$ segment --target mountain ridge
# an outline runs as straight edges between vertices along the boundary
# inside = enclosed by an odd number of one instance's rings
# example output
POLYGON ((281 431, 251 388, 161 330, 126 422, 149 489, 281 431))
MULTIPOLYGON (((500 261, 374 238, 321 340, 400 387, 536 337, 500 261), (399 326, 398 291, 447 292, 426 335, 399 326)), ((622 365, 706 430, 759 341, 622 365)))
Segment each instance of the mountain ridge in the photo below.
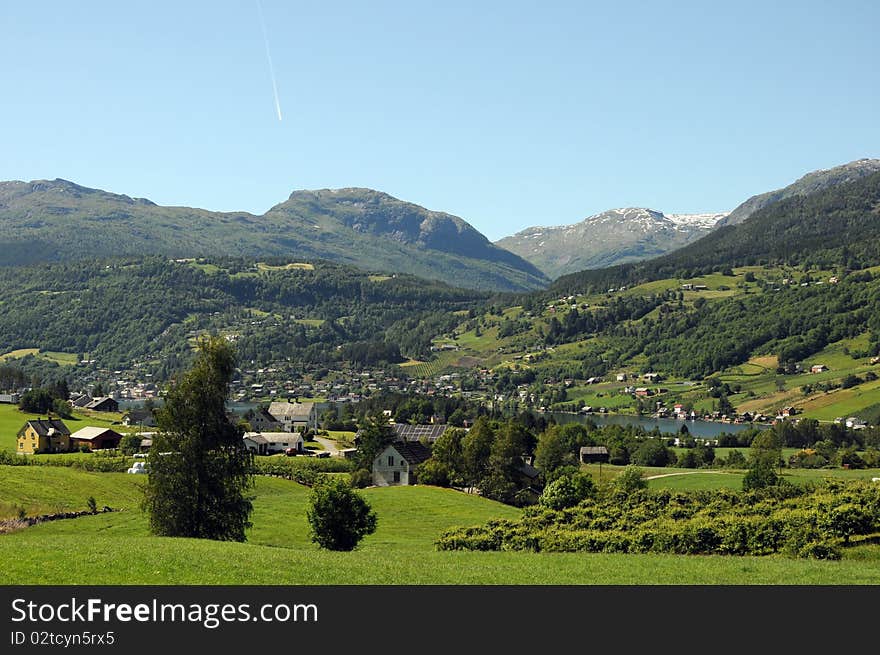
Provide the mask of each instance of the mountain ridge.
POLYGON ((844 164, 826 169, 820 169, 806 173, 792 183, 782 188, 752 196, 738 206, 719 222, 719 226, 740 224, 757 211, 769 205, 794 196, 803 196, 811 194, 829 187, 856 181, 866 176, 880 171, 880 159, 862 158, 844 164))
POLYGON ((587 269, 595 269, 652 258, 679 248, 703 236, 712 230, 725 213, 678 214, 667 215, 654 209, 638 207, 621 207, 607 210, 570 225, 530 227, 494 242, 534 264, 548 276, 553 278, 587 269))
POLYGON ((397 199, 384 192, 360 187, 292 191, 287 199, 260 215, 242 211, 222 212, 182 206, 161 206, 149 200, 83 186, 62 178, 52 180, 12 181, 0 183, 0 264, 5 265, 116 255, 152 253, 178 257, 234 254, 253 257, 294 255, 328 260, 382 272, 407 273, 464 287, 493 291, 523 291, 545 287, 551 281, 530 263, 493 244, 464 219, 397 199))

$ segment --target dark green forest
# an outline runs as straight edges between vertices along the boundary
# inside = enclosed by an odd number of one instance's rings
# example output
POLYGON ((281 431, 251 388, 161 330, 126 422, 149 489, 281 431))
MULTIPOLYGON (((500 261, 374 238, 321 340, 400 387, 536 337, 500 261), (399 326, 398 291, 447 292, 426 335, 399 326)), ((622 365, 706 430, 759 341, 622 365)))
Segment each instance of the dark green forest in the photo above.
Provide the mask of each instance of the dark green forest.
POLYGON ((292 268, 258 269, 253 261, 234 259, 195 263, 170 261, 159 256, 18 267, 0 267, 0 352, 28 347, 75 354, 93 359, 105 368, 128 367, 136 363, 155 362, 161 377, 177 369, 191 355, 191 339, 198 334, 214 332, 230 335, 242 361, 259 363, 291 358, 303 363, 332 363, 346 360, 358 366, 400 362, 403 357, 427 357, 433 335, 460 319, 451 312, 474 310, 487 295, 405 275, 375 277, 354 268, 326 262, 314 262, 314 269, 292 268))

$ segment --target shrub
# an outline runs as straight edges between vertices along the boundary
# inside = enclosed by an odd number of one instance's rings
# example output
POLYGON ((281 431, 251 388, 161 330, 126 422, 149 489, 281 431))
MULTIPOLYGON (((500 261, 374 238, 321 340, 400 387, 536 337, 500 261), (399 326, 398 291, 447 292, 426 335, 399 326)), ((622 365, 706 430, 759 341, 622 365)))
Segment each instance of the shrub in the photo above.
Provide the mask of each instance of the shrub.
POLYGON ((367 501, 351 488, 350 484, 344 478, 323 476, 315 482, 309 497, 307 517, 311 527, 311 539, 323 548, 336 551, 352 551, 363 537, 374 532, 377 525, 377 517, 367 501))
POLYGON ((614 489, 628 494, 638 490, 647 488, 647 482, 643 477, 643 469, 637 466, 629 465, 624 470, 624 471, 613 480, 614 489))
POLYGON ((545 487, 539 498, 539 504, 546 507, 557 510, 572 507, 595 494, 595 486, 590 476, 586 474, 577 473, 573 475, 566 475, 558 478, 545 487))
POLYGON ((372 483, 372 473, 366 469, 360 468, 350 473, 350 481, 353 488, 364 488, 370 486, 372 483))

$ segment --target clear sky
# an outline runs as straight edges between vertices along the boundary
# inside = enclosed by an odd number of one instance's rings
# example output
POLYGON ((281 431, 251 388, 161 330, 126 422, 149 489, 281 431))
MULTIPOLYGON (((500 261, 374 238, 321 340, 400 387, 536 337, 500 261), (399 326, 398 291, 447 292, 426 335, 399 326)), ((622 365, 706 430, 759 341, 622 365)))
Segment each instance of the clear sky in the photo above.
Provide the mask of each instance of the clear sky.
POLYGON ((612 207, 645 206, 670 213, 728 211, 751 195, 784 186, 805 173, 880 154, 880 3, 874 0, 690 2, 578 1, 261 1, 272 65, 270 69, 257 0, 175 1, 158 0, 0 2, 0 57, 4 91, 0 105, 0 180, 63 179, 164 204, 262 213, 297 189, 368 186, 421 205, 461 216, 493 241, 529 226, 569 224, 612 207), (272 68, 283 118, 279 122, 273 93, 272 68))

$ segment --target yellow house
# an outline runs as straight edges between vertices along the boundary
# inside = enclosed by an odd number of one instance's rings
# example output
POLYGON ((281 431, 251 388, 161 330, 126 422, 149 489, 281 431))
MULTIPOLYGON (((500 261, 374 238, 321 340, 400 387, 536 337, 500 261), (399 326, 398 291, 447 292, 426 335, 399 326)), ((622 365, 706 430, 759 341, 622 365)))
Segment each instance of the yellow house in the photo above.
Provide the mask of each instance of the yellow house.
POLYGON ((36 419, 27 421, 17 434, 17 453, 24 454, 66 452, 70 450, 70 430, 60 419, 36 419))

